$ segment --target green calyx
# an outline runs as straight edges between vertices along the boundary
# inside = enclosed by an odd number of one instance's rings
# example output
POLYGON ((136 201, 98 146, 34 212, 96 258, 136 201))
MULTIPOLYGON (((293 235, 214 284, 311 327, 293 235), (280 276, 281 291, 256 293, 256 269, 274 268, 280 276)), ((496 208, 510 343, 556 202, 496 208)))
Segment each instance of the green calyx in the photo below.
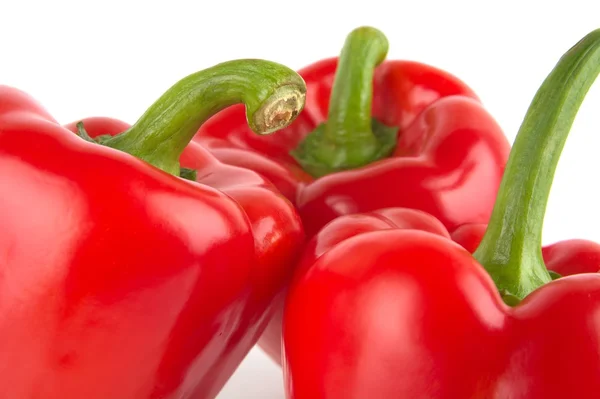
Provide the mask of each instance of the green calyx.
POLYGON ((190 179, 195 179, 195 171, 186 169, 181 170, 179 163, 180 156, 202 124, 212 116, 225 108, 238 103, 245 104, 248 124, 255 133, 263 135, 270 134, 287 126, 294 121, 304 107, 306 91, 305 82, 296 72, 282 65, 269 61, 248 59, 225 62, 188 76, 175 84, 152 105, 132 127, 116 136, 91 139, 82 127, 79 133, 82 138, 129 153, 171 174, 190 179))
POLYGON ((103 142, 111 138, 113 136, 109 135, 103 135, 97 136, 94 138, 91 137, 86 130, 83 122, 78 122, 76 126, 77 128, 77 135, 86 141, 97 144, 103 144, 103 142))
POLYGON ((327 121, 319 126, 303 140, 291 154, 305 171, 316 177, 340 171, 358 168, 389 156, 396 148, 398 128, 387 126, 371 117, 373 90, 373 77, 375 68, 384 61, 388 51, 389 44, 384 34, 375 28, 362 27, 356 29, 349 34, 340 55, 330 99, 327 121))
POLYGON ((590 33, 564 54, 536 94, 523 121, 512 148, 489 224, 483 239, 474 256, 488 271, 508 304, 514 305, 540 286, 560 277, 546 269, 542 256, 542 232, 544 216, 553 179, 560 155, 576 115, 589 89, 600 72, 600 29, 590 33))

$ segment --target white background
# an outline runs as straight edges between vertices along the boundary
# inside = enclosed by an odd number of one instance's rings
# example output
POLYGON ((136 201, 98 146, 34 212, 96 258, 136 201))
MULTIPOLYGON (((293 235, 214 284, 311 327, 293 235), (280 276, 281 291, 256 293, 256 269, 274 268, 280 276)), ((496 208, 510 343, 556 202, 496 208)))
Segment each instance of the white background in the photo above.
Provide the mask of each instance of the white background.
MULTIPOLYGON (((178 1, 50 1, 0 0, 0 83, 19 87, 39 99, 59 121, 65 123, 87 116, 98 115, 112 116, 132 123, 165 90, 185 75, 223 61, 238 58, 266 58, 297 69, 321 58, 337 55, 348 32, 361 25, 372 25, 384 31, 390 40, 389 58, 419 60, 447 70, 463 79, 476 91, 512 141, 534 93, 563 53, 590 31, 600 27, 600 6, 596 0, 552 2, 524 1, 361 1, 289 0, 267 1, 220 1, 216 0, 178 1)), ((547 213, 544 237, 545 244, 573 236, 600 241, 600 213, 596 191, 600 169, 600 86, 599 82, 591 90, 577 119, 561 159, 547 213)), ((218 399, 249 398, 276 399, 284 397, 280 371, 259 350, 253 350, 218 399)))

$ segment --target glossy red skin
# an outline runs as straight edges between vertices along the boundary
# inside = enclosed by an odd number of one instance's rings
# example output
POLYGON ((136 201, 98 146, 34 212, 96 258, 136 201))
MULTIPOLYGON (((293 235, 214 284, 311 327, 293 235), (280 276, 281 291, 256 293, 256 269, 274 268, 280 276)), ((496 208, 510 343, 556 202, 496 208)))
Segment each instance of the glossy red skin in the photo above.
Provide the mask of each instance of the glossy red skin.
POLYGON ((270 180, 298 207, 308 236, 312 236, 327 223, 338 216, 396 206, 420 209, 432 214, 451 230, 465 223, 484 223, 488 220, 510 148, 509 143, 497 123, 483 107, 472 90, 454 76, 427 65, 406 61, 386 61, 376 69, 374 79, 373 115, 385 124, 399 127, 399 141, 394 156, 356 170, 332 174, 316 180, 304 173, 289 154, 307 134, 327 119, 328 105, 338 58, 330 58, 298 71, 307 83, 307 98, 304 110, 290 126, 272 135, 260 136, 248 129, 243 106, 232 107, 209 120, 199 131, 195 139, 203 144, 223 162, 245 167, 259 172, 270 180))
MULTIPOLYGON (((545 264, 548 269, 556 272, 562 276, 584 273, 593 273, 600 272, 600 245, 592 241, 581 239, 570 239, 561 241, 542 247, 542 254, 545 264)), ((452 240, 456 242, 472 253, 476 250, 484 235, 487 225, 485 224, 465 224, 451 233, 452 240)))
POLYGON ((413 229, 377 228, 356 228, 354 222, 340 218, 337 227, 326 226, 310 246, 320 251, 309 250, 301 270, 292 283, 286 302, 284 325, 284 372, 288 399, 437 398, 492 398, 531 399, 596 398, 600 387, 600 319, 596 316, 600 310, 600 273, 589 273, 564 277, 539 288, 516 307, 510 308, 503 303, 489 275, 466 250, 442 234, 413 229))
MULTIPOLYGON (((296 270, 296 275, 300 275, 306 270, 324 253, 334 246, 350 237, 367 232, 391 229, 418 229, 450 238, 450 235, 441 222, 432 216, 422 211, 406 208, 389 208, 366 213, 349 215, 337 218, 328 224, 308 242, 296 270)), ((261 347, 275 362, 280 362, 282 352, 281 339, 284 311, 284 306, 286 290, 284 294, 276 299, 276 309, 268 326, 261 337, 261 347)))
MULTIPOLYGON (((3 398, 98 399, 214 398, 259 336, 268 317, 267 304, 282 287, 303 237, 300 221, 292 206, 265 180, 253 172, 221 164, 197 144, 190 145, 182 158, 182 164, 199 167, 198 183, 174 177, 127 154, 82 140, 57 122, 32 98, 15 89, 0 86, 0 291, 3 295, 0 304, 0 383, 3 398)), ((104 118, 85 120, 90 135, 115 133, 129 126, 122 122, 104 118)))
MULTIPOLYGON (((450 231, 465 223, 488 223, 510 147, 499 126, 481 104, 473 91, 457 78, 431 66, 409 61, 386 61, 376 69, 374 79, 373 115, 386 124, 400 127, 398 147, 392 157, 356 170, 333 174, 316 180, 305 173, 289 154, 309 132, 327 119, 328 105, 338 58, 329 58, 298 71, 307 84, 307 96, 304 111, 289 127, 269 136, 259 136, 248 129, 243 106, 231 107, 205 123, 195 138, 223 162, 257 171, 274 183, 281 192, 297 206, 308 237, 312 236, 327 223, 341 215, 364 212, 390 207, 406 207, 426 211, 441 220, 450 231)), ((261 347, 280 363, 280 323, 274 319, 260 342, 261 347)))

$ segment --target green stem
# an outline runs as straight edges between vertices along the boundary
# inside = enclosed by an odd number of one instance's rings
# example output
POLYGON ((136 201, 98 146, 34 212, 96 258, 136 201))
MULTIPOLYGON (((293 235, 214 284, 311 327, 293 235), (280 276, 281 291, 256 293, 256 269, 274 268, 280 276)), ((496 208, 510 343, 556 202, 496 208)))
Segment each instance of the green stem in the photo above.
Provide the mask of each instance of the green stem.
POLYGON ((600 70, 600 29, 590 33, 569 50, 560 60, 535 95, 521 126, 511 151, 488 228, 480 245, 474 255, 491 275, 500 291, 508 297, 522 299, 538 287, 552 280, 544 264, 541 251, 543 220, 554 175, 564 145, 579 108, 600 70))
POLYGON ((325 136, 330 141, 342 145, 357 139, 362 139, 373 142, 377 140, 371 130, 371 114, 374 68, 385 60, 389 46, 387 38, 378 30, 368 27, 360 27, 349 34, 340 55, 331 94, 325 136))
POLYGON ((319 126, 291 153, 305 170, 315 176, 320 176, 338 171, 360 167, 387 156, 394 150, 397 140, 397 128, 385 126, 371 117, 373 90, 373 77, 375 68, 384 61, 389 47, 387 39, 381 31, 370 27, 362 27, 356 29, 349 34, 340 55, 330 99, 327 122, 319 126))
POLYGON ((190 75, 176 83, 151 106, 134 125, 124 132, 101 143, 131 154, 169 173, 179 176, 180 172, 179 157, 200 127, 209 118, 221 110, 236 103, 245 103, 247 118, 251 130, 259 134, 269 134, 285 127, 291 123, 303 109, 306 89, 303 79, 294 71, 282 65, 273 62, 261 60, 236 60, 223 63, 190 75))

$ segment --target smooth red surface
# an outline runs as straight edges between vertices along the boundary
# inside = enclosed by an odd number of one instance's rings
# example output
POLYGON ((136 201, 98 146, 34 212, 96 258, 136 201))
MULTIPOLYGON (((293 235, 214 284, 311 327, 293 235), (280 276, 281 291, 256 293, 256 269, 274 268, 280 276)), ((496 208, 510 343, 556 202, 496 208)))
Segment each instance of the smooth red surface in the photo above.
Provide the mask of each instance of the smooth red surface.
POLYGON ((288 399, 437 398, 493 398, 530 399, 597 398, 600 387, 600 273, 579 274, 561 278, 537 289, 517 306, 512 309, 503 303, 491 278, 465 249, 448 238, 446 231, 435 232, 385 226, 368 215, 355 215, 352 219, 344 217, 327 226, 313 240, 288 294, 284 323, 284 371, 288 399))
MULTIPOLYGON (((315 180, 304 172, 289 154, 307 134, 327 119, 328 105, 338 58, 330 58, 298 71, 308 85, 305 109, 289 127, 268 136, 259 136, 248 128, 243 106, 231 107, 212 118, 202 126, 195 138, 224 163, 245 167, 258 172, 272 181, 285 196, 295 203, 302 218, 307 235, 311 237, 327 223, 339 216, 391 207, 409 207, 430 213, 451 230, 465 223, 488 223, 510 147, 499 126, 481 104, 471 89, 454 76, 428 65, 406 61, 386 61, 375 70, 374 83, 373 115, 386 124, 400 127, 397 150, 391 157, 359 169, 330 175, 315 180)), ((262 348, 279 362, 281 325, 275 319, 269 326, 260 342, 262 348)))
MULTIPOLYGON (((335 219, 324 227, 318 234, 308 241, 296 270, 296 275, 301 275, 303 270, 310 268, 317 258, 334 246, 350 237, 366 232, 391 229, 419 229, 450 238, 449 233, 440 221, 422 211, 406 208, 388 208, 367 213, 348 215, 335 219)), ((280 362, 281 356, 282 328, 286 290, 283 294, 275 299, 275 310, 269 323, 260 340, 261 347, 273 360, 280 362)))
MULTIPOLYGON (((103 399, 214 398, 257 339, 268 317, 269 303, 286 281, 304 236, 295 208, 257 173, 221 164, 198 144, 191 143, 180 160, 184 166, 198 168, 198 183, 171 176, 128 154, 87 142, 60 125, 33 99, 16 89, 0 86, 0 343, 0 397, 24 399, 103 399)), ((90 135, 114 134, 128 128, 126 123, 106 118, 91 118, 83 121, 90 135)))

